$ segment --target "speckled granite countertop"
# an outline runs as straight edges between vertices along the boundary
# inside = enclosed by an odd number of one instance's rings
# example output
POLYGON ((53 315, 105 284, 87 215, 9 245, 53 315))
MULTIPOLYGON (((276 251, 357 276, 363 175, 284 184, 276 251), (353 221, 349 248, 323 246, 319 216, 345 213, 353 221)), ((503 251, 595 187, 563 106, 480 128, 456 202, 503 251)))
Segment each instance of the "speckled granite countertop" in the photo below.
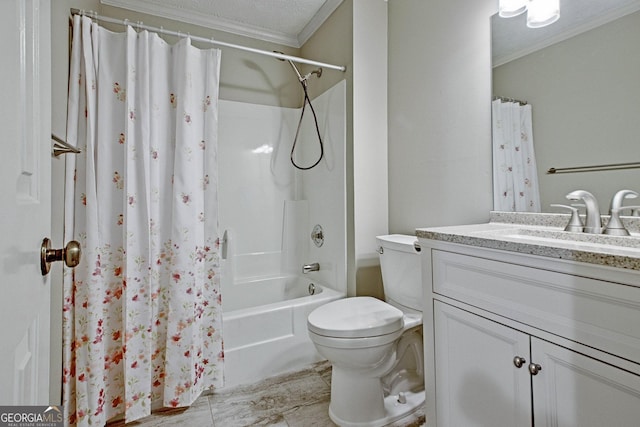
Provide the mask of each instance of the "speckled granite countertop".
MULTIPOLYGON (((490 223, 416 229, 416 236, 422 238, 528 254, 640 271, 640 217, 624 217, 623 222, 632 235, 623 237, 599 234, 577 233, 567 232, 563 230, 569 219, 569 214, 546 214, 491 212, 490 223)), ((603 221, 605 225, 608 217, 604 216, 603 221)))

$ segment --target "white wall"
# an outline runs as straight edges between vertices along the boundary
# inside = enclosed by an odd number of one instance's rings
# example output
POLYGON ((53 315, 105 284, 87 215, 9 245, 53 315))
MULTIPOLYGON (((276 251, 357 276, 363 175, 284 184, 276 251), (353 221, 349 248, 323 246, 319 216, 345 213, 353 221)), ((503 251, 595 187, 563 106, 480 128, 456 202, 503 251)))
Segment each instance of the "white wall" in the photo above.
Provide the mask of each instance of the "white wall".
POLYGON ((387 12, 388 3, 383 0, 354 0, 353 5, 353 145, 354 221, 357 294, 383 297, 381 276, 375 236, 387 234, 389 226, 387 139, 387 23, 388 19, 387 12))
POLYGON ((487 221, 492 205, 490 102, 491 92, 490 17, 497 9, 497 0, 466 1, 462 0, 390 0, 389 5, 389 217, 391 232, 413 233, 416 227, 469 223, 487 221))

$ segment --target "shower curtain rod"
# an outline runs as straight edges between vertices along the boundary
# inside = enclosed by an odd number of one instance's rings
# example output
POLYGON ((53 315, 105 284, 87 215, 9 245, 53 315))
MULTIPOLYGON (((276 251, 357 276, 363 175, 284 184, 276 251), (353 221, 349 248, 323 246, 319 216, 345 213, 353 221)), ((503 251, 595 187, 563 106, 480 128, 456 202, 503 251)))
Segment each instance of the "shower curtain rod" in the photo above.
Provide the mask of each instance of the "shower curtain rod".
POLYGON ((306 59, 277 52, 273 52, 249 47, 220 41, 214 39, 195 36, 175 31, 166 30, 161 28, 145 25, 141 22, 132 22, 128 20, 117 19, 99 15, 97 13, 71 8, 71 15, 86 16, 97 21, 107 22, 122 25, 131 25, 135 27, 168 35, 180 37, 187 36, 196 41, 245 51, 268 56, 283 60, 290 60, 294 62, 317 66, 340 71, 346 71, 346 67, 306 59))

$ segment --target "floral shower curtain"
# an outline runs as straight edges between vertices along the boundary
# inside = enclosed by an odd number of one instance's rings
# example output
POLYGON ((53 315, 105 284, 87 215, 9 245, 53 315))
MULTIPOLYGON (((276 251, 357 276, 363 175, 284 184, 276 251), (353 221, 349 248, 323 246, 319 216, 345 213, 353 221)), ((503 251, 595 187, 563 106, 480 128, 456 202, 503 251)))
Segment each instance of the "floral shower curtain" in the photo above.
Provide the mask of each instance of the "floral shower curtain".
POLYGON ((494 191, 494 209, 498 211, 540 212, 540 200, 538 179, 533 142, 531 105, 521 105, 516 102, 504 102, 499 99, 492 102, 492 120, 494 191))
POLYGON ((205 390, 223 385, 222 312, 218 276, 217 183, 217 111, 220 51, 215 49, 199 50, 186 38, 171 47, 156 34, 127 27, 124 33, 111 33, 85 17, 74 16, 68 107, 67 140, 81 149, 83 154, 67 157, 65 240, 79 240, 83 249, 81 265, 65 275, 63 319, 64 348, 63 401, 69 425, 90 426, 103 425, 113 416, 124 414, 127 422, 150 414, 152 406, 180 407, 189 405, 205 390))

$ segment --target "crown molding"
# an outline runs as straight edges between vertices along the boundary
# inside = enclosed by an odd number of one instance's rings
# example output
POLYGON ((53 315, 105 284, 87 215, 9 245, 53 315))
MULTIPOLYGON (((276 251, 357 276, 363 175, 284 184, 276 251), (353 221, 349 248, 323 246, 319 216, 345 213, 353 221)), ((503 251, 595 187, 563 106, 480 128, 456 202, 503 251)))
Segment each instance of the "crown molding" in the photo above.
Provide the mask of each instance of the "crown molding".
POLYGON ((300 47, 306 43, 311 37, 329 17, 341 4, 344 0, 326 0, 318 11, 305 27, 302 30, 297 36, 298 46, 300 47))
MULTIPOLYGON (((182 9, 149 3, 143 0, 100 0, 101 3, 107 5, 160 17, 184 22, 212 29, 283 45, 298 48, 302 46, 299 40, 299 36, 276 31, 272 31, 246 24, 233 21, 217 16, 209 16, 182 9)), ((323 11, 327 3, 341 2, 343 0, 328 0, 319 11, 323 11)), ((315 31, 329 15, 325 15, 313 31, 315 31)), ((303 31, 307 29, 308 24, 303 31)), ((312 21, 316 20, 315 16, 312 21)), ((335 9, 336 5, 331 11, 335 9)))

